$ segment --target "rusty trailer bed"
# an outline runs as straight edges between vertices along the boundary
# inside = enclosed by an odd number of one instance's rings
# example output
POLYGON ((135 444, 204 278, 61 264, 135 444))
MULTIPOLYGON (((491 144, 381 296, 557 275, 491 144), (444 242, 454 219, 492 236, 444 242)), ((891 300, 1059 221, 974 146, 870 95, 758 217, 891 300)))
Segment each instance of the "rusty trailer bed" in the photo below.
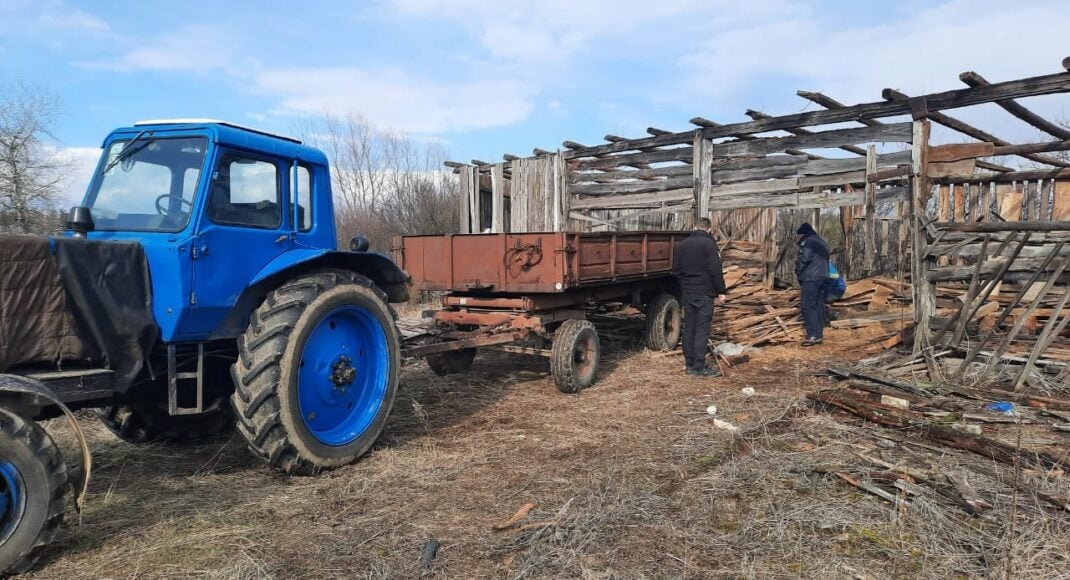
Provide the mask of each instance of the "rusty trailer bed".
POLYGON ((652 231, 593 233, 563 232, 407 236, 394 238, 394 257, 399 266, 411 275, 414 288, 420 290, 489 294, 527 294, 562 293, 579 288, 587 288, 628 281, 670 276, 675 244, 689 233, 683 232, 652 231))

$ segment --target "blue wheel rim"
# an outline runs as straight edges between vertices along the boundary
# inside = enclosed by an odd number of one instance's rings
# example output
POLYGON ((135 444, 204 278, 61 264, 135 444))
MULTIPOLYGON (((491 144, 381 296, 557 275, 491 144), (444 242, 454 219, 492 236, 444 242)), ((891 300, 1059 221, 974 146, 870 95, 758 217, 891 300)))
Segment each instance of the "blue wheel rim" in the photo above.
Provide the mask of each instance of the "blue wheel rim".
POLYGON ((25 501, 22 478, 15 465, 8 461, 0 460, 0 544, 5 543, 15 530, 22 518, 25 508, 25 501))
POLYGON ((352 305, 335 308, 320 321, 308 336, 303 347, 299 364, 297 393, 300 413, 305 426, 313 437, 322 444, 333 446, 343 446, 357 439, 372 425, 382 406, 388 390, 391 364, 386 332, 378 318, 367 309, 352 305))

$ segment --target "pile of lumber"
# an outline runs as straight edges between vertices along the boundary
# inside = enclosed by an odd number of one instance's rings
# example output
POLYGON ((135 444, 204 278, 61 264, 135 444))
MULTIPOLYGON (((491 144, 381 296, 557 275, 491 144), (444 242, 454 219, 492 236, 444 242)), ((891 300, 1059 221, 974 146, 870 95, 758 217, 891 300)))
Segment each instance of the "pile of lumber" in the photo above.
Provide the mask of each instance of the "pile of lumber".
MULTIPOLYGON (((729 341, 748 346, 765 346, 797 342, 803 339, 803 325, 799 308, 800 297, 798 289, 769 289, 764 285, 760 243, 732 241, 722 251, 726 285, 729 291, 728 302, 716 308, 710 337, 716 342, 729 341)), ((872 328, 882 331, 860 334, 859 338, 866 341, 865 347, 875 342, 878 349, 889 348, 902 342, 907 332, 913 315, 910 306, 910 285, 886 278, 870 278, 849 282, 844 296, 832 305, 839 318, 831 323, 834 329, 872 328)))
POLYGON ((715 343, 728 341, 747 346, 761 346, 797 342, 803 339, 802 321, 799 309, 799 292, 795 290, 772 290, 765 287, 760 243, 734 241, 729 243, 721 250, 725 282, 729 293, 727 302, 716 307, 710 335, 715 343))
MULTIPOLYGON (((986 459, 969 468, 985 473, 1001 464, 1023 470, 1022 476, 1006 482, 1052 509, 1070 511, 1065 475, 1070 466, 1066 451, 1070 438, 1070 400, 997 390, 912 384, 881 375, 849 370, 828 369, 831 375, 841 380, 840 386, 811 393, 807 397, 826 408, 864 419, 872 429, 883 431, 882 437, 897 443, 896 449, 916 447, 928 451, 951 449, 967 451, 986 459), (1005 411, 993 407, 1000 404, 1005 411)), ((982 515, 993 503, 993 498, 980 495, 961 477, 917 467, 923 463, 910 460, 884 461, 874 455, 862 453, 861 457, 881 470, 860 474, 834 474, 849 484, 894 503, 915 485, 927 485, 958 504, 970 515, 982 515)))

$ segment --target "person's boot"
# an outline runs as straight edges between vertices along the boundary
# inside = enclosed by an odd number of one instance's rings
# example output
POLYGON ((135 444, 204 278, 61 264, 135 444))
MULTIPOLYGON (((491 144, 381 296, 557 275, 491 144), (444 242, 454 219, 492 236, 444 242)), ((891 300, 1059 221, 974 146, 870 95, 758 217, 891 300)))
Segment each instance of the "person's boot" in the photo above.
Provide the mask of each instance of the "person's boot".
POLYGON ((823 343, 823 338, 815 337, 809 337, 801 343, 801 346, 806 347, 815 346, 823 343))

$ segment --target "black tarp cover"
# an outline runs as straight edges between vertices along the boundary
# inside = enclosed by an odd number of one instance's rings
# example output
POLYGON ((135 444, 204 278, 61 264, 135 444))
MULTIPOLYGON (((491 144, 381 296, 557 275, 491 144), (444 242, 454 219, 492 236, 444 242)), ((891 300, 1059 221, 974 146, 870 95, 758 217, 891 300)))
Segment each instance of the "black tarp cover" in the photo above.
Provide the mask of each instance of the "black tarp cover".
POLYGON ((71 311, 71 304, 59 276, 57 261, 51 252, 48 238, 40 236, 0 235, 0 373, 14 366, 35 363, 55 364, 60 362, 98 358, 93 348, 79 337, 71 311))
POLYGON ((152 311, 152 290, 147 260, 142 246, 136 242, 99 241, 71 238, 54 238, 52 242, 61 280, 71 305, 79 336, 101 353, 104 363, 118 374, 115 391, 124 392, 140 375, 158 335, 152 311))

